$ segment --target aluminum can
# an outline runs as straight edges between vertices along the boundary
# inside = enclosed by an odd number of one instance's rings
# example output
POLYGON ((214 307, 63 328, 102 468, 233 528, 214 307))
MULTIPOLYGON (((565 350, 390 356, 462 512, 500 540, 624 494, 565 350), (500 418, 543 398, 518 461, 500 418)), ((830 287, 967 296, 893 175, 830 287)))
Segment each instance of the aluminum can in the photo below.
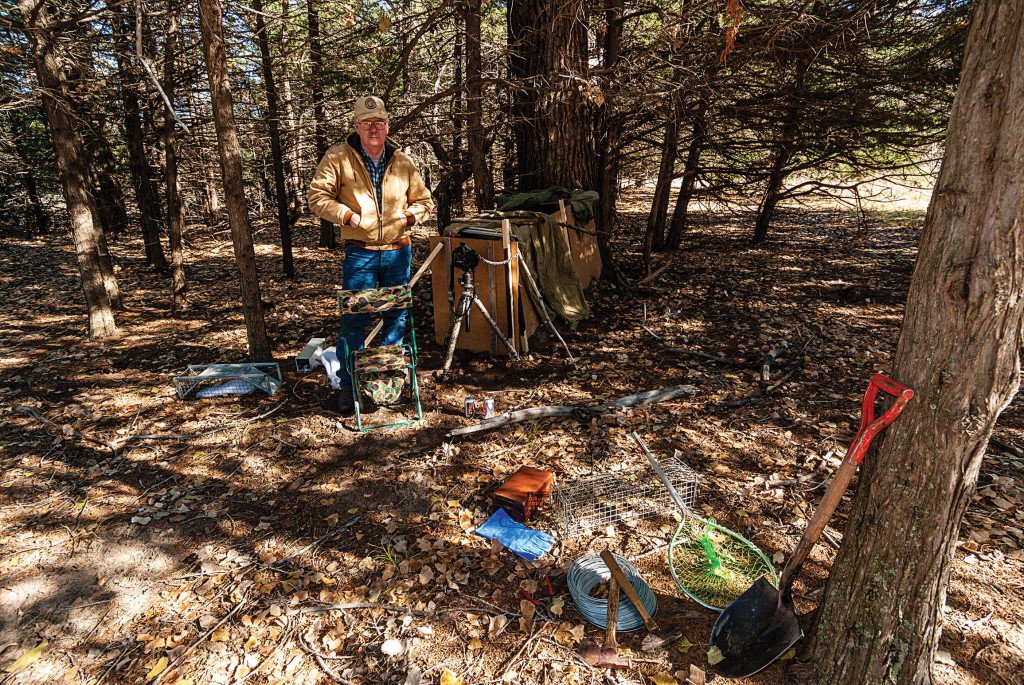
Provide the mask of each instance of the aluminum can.
POLYGON ((494 402, 493 398, 487 398, 484 400, 483 413, 483 418, 488 419, 495 417, 494 402))
POLYGON ((476 411, 476 403, 475 399, 471 396, 467 396, 464 401, 464 414, 466 418, 474 418, 476 411))

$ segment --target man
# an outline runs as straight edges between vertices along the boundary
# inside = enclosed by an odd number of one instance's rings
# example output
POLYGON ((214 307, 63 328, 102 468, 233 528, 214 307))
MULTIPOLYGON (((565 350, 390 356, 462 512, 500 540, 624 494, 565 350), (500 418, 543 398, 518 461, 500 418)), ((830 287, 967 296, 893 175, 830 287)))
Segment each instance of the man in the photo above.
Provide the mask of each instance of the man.
MULTIPOLYGON (((434 206, 430 194, 412 160, 387 139, 389 117, 382 100, 374 95, 357 98, 354 109, 354 131, 341 143, 329 149, 318 166, 308 194, 308 206, 317 215, 340 226, 345 253, 342 278, 343 288, 349 290, 403 285, 409 282, 411 259, 411 228, 428 218, 434 206)), ((404 337, 407 311, 385 311, 382 345, 402 344, 404 337)), ((370 314, 346 315, 347 341, 350 350, 362 349, 370 314)), ((342 360, 338 409, 343 415, 351 414, 354 409, 350 378, 342 360)), ((343 352, 339 333, 338 353, 343 352)))

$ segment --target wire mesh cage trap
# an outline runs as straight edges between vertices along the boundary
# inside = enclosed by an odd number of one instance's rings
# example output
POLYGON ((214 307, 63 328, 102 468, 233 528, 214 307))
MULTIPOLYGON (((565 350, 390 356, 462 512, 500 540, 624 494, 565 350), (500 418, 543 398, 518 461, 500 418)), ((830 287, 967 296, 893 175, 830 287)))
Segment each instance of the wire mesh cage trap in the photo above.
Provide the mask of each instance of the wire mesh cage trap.
POLYGON ((282 385, 282 378, 278 362, 264 363, 189 365, 187 369, 187 375, 174 377, 175 386, 180 399, 213 397, 248 394, 258 390, 272 397, 282 385))
MULTIPOLYGON (((574 538, 595 530, 603 529, 612 524, 626 523, 657 515, 669 515, 678 510, 667 491, 651 467, 647 467, 593 475, 556 485, 552 497, 557 527, 564 538, 574 538)), ((674 457, 661 461, 662 468, 687 506, 693 506, 696 502, 698 490, 698 475, 682 461, 674 457)))

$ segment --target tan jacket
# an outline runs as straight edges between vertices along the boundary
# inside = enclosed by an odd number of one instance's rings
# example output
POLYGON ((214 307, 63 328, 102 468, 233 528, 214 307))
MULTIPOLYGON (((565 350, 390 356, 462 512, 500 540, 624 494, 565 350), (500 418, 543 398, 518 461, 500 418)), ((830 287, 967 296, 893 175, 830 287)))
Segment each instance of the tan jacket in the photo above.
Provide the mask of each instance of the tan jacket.
POLYGON ((383 248, 401 240, 410 234, 412 225, 423 223, 435 207, 430 194, 411 158, 389 141, 385 142, 385 155, 389 158, 382 183, 383 208, 378 207, 370 178, 359 152, 358 134, 352 132, 345 141, 330 148, 318 166, 308 193, 308 206, 318 217, 341 226, 341 239, 364 241, 368 249, 383 248), (349 221, 356 212, 361 216, 359 227, 350 226, 349 221), (407 214, 415 219, 411 225, 405 224, 407 214))

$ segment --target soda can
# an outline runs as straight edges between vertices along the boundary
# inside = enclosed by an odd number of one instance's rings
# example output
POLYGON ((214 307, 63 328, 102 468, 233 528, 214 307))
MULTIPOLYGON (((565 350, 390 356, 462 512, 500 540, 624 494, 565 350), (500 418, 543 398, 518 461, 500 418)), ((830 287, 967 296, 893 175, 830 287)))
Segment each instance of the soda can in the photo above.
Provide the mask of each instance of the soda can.
POLYGON ((484 401, 484 414, 483 418, 488 419, 492 419, 495 415, 494 404, 494 400, 491 398, 486 398, 484 401))
POLYGON ((467 396, 464 401, 464 414, 466 418, 474 418, 476 410, 476 404, 475 399, 471 396, 467 396))

